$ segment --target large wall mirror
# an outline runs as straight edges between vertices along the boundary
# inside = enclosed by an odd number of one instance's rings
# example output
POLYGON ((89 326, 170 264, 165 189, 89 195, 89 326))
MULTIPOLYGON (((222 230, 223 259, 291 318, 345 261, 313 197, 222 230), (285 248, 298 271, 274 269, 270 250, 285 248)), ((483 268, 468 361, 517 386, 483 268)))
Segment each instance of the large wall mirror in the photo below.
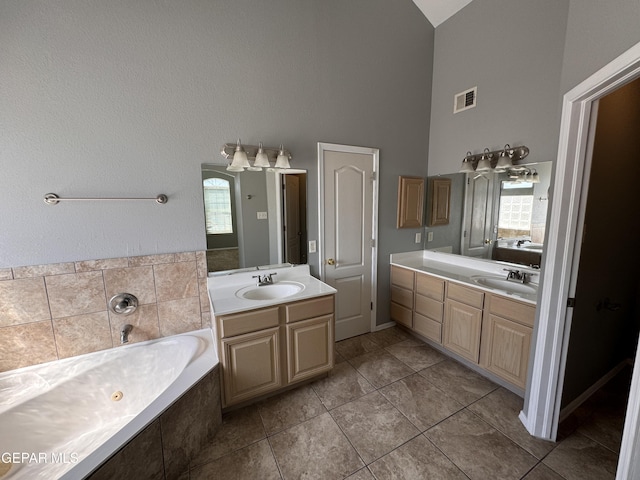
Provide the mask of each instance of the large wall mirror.
POLYGON ((301 264, 307 263, 307 174, 305 170, 288 169, 283 171, 255 171, 232 172, 226 170, 226 166, 202 164, 202 181, 205 211, 205 219, 207 246, 207 262, 209 271, 221 271, 284 263, 301 264))
POLYGON ((551 180, 552 162, 541 162, 521 165, 502 173, 475 173, 467 174, 459 173, 432 178, 450 178, 452 183, 451 192, 451 221, 449 225, 428 227, 427 230, 433 234, 433 240, 425 242, 425 249, 437 250, 469 256, 537 266, 541 263, 551 180))

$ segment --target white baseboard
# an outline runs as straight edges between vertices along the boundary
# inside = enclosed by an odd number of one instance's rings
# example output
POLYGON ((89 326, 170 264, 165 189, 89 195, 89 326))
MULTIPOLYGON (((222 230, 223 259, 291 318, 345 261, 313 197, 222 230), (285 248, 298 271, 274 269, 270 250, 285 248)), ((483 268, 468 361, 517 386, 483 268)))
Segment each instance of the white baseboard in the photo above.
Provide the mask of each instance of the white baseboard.
POLYGON ((373 331, 378 331, 393 327, 394 325, 395 327, 396 323, 392 321, 380 325, 376 325, 373 331))

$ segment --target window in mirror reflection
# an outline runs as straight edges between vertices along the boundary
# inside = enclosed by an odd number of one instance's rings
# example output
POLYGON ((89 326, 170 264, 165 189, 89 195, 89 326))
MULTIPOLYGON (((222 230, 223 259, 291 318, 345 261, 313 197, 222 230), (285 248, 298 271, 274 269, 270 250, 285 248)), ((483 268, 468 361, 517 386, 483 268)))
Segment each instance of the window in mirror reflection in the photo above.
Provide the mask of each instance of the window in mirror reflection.
POLYGON ((208 178, 203 181, 205 214, 206 232, 211 235, 233 233, 230 181, 218 178, 208 178))
POLYGON ((501 187, 498 221, 498 238, 507 238, 530 237, 531 233, 532 214, 534 197, 533 184, 526 182, 521 182, 503 181, 501 187))

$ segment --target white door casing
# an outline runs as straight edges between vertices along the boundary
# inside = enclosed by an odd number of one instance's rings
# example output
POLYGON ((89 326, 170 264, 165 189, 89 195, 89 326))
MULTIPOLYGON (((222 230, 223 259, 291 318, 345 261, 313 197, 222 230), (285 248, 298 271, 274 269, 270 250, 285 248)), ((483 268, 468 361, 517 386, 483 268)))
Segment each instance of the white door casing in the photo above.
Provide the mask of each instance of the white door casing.
POLYGON ((378 168, 379 150, 370 148, 318 143, 319 184, 319 247, 320 271, 322 280, 337 289, 336 300, 336 341, 372 331, 375 327, 377 249, 375 243, 377 232, 377 181, 375 177, 378 168))
MULTIPOLYGON (((567 307, 567 299, 575 289, 575 279, 572 275, 576 247, 579 251, 583 214, 580 205, 588 180, 587 168, 590 157, 590 130, 597 100, 636 78, 640 77, 640 43, 638 43, 564 95, 558 153, 556 165, 548 238, 546 244, 534 335, 535 341, 530 364, 530 381, 526 391, 525 406, 519 417, 531 435, 548 439, 555 439, 560 408, 564 364, 566 357, 572 309, 567 307)), ((640 409, 640 368, 634 368, 616 476, 617 480, 640 478, 640 409)), ((639 366, 640 352, 638 348, 635 366, 639 366)))

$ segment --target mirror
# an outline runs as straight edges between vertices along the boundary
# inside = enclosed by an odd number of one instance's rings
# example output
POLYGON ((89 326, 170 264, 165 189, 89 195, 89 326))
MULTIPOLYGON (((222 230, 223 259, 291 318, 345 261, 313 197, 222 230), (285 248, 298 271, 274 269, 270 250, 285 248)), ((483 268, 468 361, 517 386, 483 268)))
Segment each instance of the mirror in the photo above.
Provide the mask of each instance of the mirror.
POLYGON ((307 214, 307 170, 255 171, 231 172, 221 165, 202 164, 202 181, 205 211, 205 221, 207 244, 207 263, 209 272, 248 268, 264 265, 285 263, 300 264, 307 263, 307 214))
POLYGON ((425 249, 433 250, 536 266, 540 265, 543 245, 551 179, 552 162, 522 164, 507 172, 482 174, 477 173, 469 174, 459 173, 434 177, 429 179, 440 179, 447 178, 451 180, 451 220, 449 225, 428 227, 425 236, 425 249))

